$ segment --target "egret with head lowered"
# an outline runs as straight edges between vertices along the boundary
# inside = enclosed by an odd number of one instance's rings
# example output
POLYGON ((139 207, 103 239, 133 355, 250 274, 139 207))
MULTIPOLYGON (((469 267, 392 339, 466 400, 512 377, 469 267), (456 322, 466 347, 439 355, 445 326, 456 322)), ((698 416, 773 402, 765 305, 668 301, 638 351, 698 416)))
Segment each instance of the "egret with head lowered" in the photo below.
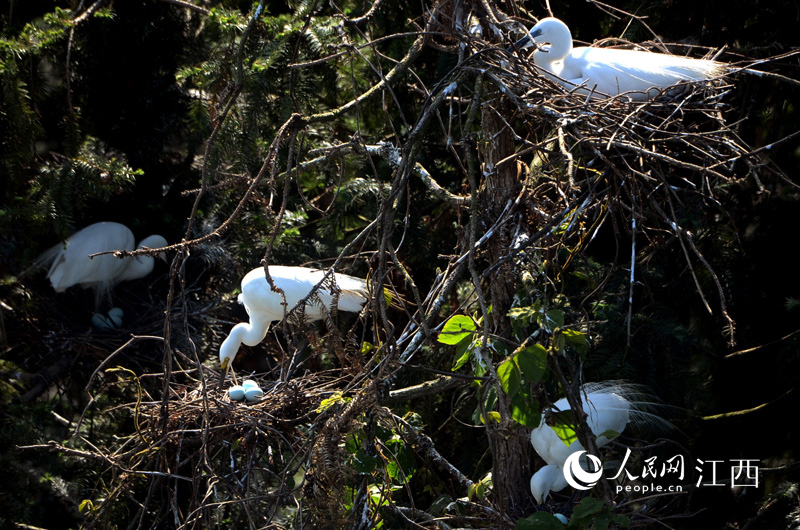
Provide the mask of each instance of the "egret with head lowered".
MULTIPOLYGON (((120 282, 141 278, 151 273, 154 267, 154 257, 142 255, 120 259, 111 254, 89 257, 97 253, 113 251, 131 251, 135 249, 148 248, 155 249, 167 246, 165 238, 159 235, 152 235, 144 239, 136 247, 133 232, 123 224, 112 222, 100 222, 91 225, 73 234, 63 243, 53 247, 40 256, 38 262, 49 267, 47 276, 56 292, 62 292, 75 285, 95 290, 97 303, 109 299, 112 288, 120 282)), ((165 259, 163 252, 159 257, 165 259)))
MULTIPOLYGON (((586 425, 596 437, 596 444, 598 448, 605 446, 622 433, 630 422, 666 424, 666 421, 644 409, 653 404, 641 401, 641 392, 633 385, 627 385, 616 382, 588 383, 581 387, 581 404, 583 411, 587 414, 586 425)), ((572 410, 566 397, 555 402, 549 410, 542 414, 540 424, 531 431, 531 442, 536 452, 547 463, 532 476, 530 483, 531 493, 540 505, 551 491, 559 491, 570 485, 563 469, 570 464, 570 473, 584 475, 585 459, 578 459, 576 454, 586 450, 576 436, 568 445, 546 421, 546 417, 572 410)), ((574 418, 568 421, 574 428, 574 418)), ((591 459, 597 459, 592 455, 586 455, 591 459)))
POLYGON ((695 82, 717 78, 725 74, 728 66, 719 62, 645 51, 592 47, 573 47, 571 32, 566 24, 557 18, 550 17, 542 19, 530 29, 529 33, 507 51, 536 46, 533 56, 534 63, 550 78, 570 90, 600 98, 623 94, 635 101, 646 101, 662 93, 667 89, 682 82, 695 82))
POLYGON ((239 302, 244 305, 249 317, 249 322, 236 324, 221 345, 219 355, 222 369, 227 371, 234 359, 242 343, 252 347, 259 344, 265 337, 271 322, 280 321, 304 299, 309 298, 303 309, 303 315, 308 320, 322 320, 334 305, 335 298, 337 310, 349 312, 360 312, 368 299, 368 286, 366 280, 339 273, 333 273, 326 279, 326 271, 311 268, 290 266, 272 266, 268 267, 269 274, 279 292, 272 289, 266 278, 264 268, 259 267, 249 272, 242 280, 239 302), (308 297, 318 285, 315 295, 308 297))

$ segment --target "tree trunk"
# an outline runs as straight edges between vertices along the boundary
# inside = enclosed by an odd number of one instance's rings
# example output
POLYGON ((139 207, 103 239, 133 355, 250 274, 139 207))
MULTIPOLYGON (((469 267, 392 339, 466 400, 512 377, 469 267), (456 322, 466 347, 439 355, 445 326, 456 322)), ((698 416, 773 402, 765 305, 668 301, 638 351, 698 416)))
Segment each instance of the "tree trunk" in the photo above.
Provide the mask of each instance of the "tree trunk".
MULTIPOLYGON (((502 423, 489 426, 490 441, 493 454, 493 483, 498 506, 513 519, 531 508, 532 500, 528 485, 530 480, 531 446, 527 430, 522 428, 512 420, 507 400, 502 394, 498 401, 502 423)), ((501 117, 513 115, 513 109, 485 106, 482 111, 482 128, 484 139, 482 154, 483 170, 486 180, 481 199, 483 216, 480 223, 484 227, 490 227, 503 212, 508 202, 515 199, 521 186, 517 173, 517 165, 513 163, 498 164, 515 152, 514 135, 501 117)), ((490 329, 495 335, 508 336, 511 329, 507 314, 513 298, 516 282, 512 264, 508 263, 500 267, 489 280, 489 300, 492 306, 490 329)), ((511 241, 511 223, 502 223, 489 242, 486 257, 489 264, 493 264, 507 254, 511 241)), ((491 97, 486 100, 502 101, 491 97)))

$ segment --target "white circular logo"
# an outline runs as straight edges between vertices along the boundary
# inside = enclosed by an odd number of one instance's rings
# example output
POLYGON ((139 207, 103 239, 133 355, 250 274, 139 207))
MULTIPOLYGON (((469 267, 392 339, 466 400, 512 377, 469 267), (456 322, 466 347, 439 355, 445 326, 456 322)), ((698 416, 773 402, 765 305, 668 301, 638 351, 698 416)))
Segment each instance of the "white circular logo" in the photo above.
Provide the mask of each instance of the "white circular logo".
POLYGON ((602 469, 601 462, 599 458, 584 451, 578 451, 571 454, 566 460, 563 467, 563 473, 569 485, 576 489, 583 490, 587 490, 594 486, 600 479, 602 475, 602 469), (580 463, 580 457, 585 454, 595 470, 594 472, 585 471, 580 463))

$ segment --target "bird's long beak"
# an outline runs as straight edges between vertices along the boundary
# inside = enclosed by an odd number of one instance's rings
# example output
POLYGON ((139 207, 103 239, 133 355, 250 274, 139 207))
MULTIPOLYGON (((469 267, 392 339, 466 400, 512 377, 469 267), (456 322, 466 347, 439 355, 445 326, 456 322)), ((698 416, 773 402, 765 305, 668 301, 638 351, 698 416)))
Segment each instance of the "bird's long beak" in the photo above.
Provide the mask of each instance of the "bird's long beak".
POLYGON ((219 387, 220 391, 223 387, 229 370, 234 380, 234 384, 238 384, 236 379, 235 372, 230 370, 232 363, 228 359, 224 359, 221 363, 222 374, 220 378, 220 382, 219 387))
POLYGON ((533 44, 532 39, 530 34, 527 34, 526 36, 519 40, 510 47, 505 50, 511 55, 515 50, 520 50, 529 47, 533 44))

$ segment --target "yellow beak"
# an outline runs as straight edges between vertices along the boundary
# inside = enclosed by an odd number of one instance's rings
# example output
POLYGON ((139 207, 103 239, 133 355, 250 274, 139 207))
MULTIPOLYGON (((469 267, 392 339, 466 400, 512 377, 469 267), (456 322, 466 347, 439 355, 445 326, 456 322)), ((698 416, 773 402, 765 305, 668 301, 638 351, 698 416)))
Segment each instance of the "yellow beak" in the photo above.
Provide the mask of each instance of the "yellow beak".
POLYGON ((230 371, 233 377, 235 385, 239 383, 236 380, 235 372, 231 370, 231 364, 230 360, 226 358, 221 361, 221 365, 222 373, 219 386, 221 390, 227 377, 228 372, 230 371))

